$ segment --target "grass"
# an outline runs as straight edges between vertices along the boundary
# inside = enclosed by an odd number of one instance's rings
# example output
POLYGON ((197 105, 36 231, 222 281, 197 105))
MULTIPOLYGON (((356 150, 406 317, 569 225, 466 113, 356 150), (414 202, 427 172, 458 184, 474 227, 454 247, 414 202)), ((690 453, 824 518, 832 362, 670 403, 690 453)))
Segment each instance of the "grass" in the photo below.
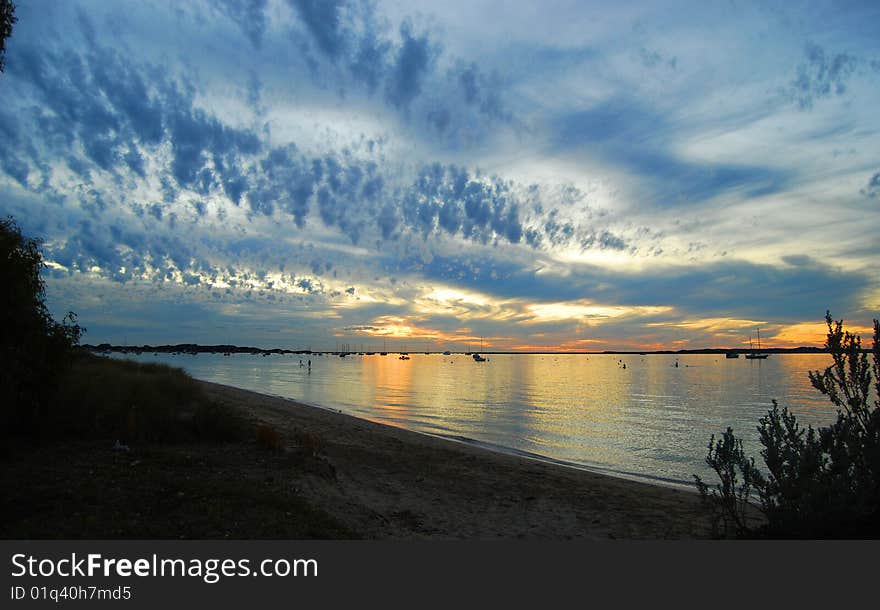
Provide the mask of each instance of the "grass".
POLYGON ((264 538, 268 539, 351 538, 357 534, 301 497, 297 488, 310 476, 334 477, 333 466, 308 452, 266 451, 255 433, 257 427, 231 407, 208 400, 200 384, 180 370, 168 366, 107 359, 83 354, 76 358, 62 378, 55 400, 36 434, 8 435, 0 444, 0 485, 6 492, 0 496, 0 538, 47 539, 264 538), (117 440, 127 445, 130 450, 113 450, 117 440))
POLYGON ((179 442, 189 440, 240 440, 247 435, 246 425, 239 415, 227 407, 208 401, 198 383, 181 370, 164 365, 103 358, 83 354, 78 356, 60 380, 60 387, 45 424, 46 432, 53 436, 70 437, 111 437, 127 442, 179 442))

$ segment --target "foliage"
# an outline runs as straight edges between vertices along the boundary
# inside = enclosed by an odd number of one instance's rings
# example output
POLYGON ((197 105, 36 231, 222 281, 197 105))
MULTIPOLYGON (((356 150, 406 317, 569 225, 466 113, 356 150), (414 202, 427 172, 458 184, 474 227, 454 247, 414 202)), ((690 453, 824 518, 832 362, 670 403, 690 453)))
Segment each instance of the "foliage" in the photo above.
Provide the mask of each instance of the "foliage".
POLYGON ((76 322, 76 315, 70 311, 60 323, 54 320, 46 307, 44 286, 40 273, 43 265, 39 242, 24 237, 12 218, 0 220, 0 336, 0 416, 6 432, 32 430, 38 420, 46 416, 49 410, 51 397, 57 387, 57 382, 84 330, 76 322))
POLYGON ((834 322, 826 312, 828 331, 825 347, 832 357, 832 366, 808 374, 812 385, 829 399, 837 409, 837 420, 828 427, 804 429, 786 408, 779 409, 775 401, 767 415, 759 420, 758 429, 766 475, 756 470, 753 459, 744 455, 741 442, 729 428, 720 442, 710 441, 707 461, 722 481, 712 489, 696 476, 696 484, 720 535, 759 536, 778 538, 875 538, 880 536, 880 399, 880 322, 874 319, 873 364, 862 348, 860 337, 844 331, 842 321, 834 322), (751 527, 744 520, 752 490, 756 492, 765 521, 760 527, 751 527))
POLYGON ((209 400, 198 383, 182 370, 164 365, 111 359, 81 353, 63 378, 55 401, 59 408, 47 425, 52 426, 50 433, 67 437, 103 437, 126 442, 173 442, 191 440, 241 440, 245 429, 243 420, 232 408, 209 400))
POLYGON ((0 0, 0 72, 5 71, 5 53, 6 49, 5 44, 8 37, 12 35, 13 26, 17 20, 14 14, 16 6, 9 0, 0 0))
POLYGON ((751 492, 761 481, 761 476, 754 463, 754 459, 745 457, 741 440, 736 438, 729 426, 718 441, 712 436, 708 445, 707 463, 716 471, 720 480, 715 490, 711 490, 699 477, 695 477, 698 490, 703 498, 713 498, 708 504, 712 528, 716 536, 744 536, 749 530, 749 507, 748 500, 751 492))

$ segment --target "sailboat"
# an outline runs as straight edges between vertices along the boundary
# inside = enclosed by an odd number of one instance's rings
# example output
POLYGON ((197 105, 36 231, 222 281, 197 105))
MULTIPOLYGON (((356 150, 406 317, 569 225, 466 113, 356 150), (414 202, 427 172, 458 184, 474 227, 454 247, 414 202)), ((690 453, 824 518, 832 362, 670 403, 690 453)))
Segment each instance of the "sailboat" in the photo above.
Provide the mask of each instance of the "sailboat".
MULTIPOLYGON (((756 328, 757 332, 757 352, 746 353, 745 358, 747 359, 767 359, 769 355, 765 353, 761 353, 760 330, 756 328)), ((752 340, 750 336, 750 348, 752 348, 752 340)))
MULTIPOLYGON (((472 356, 475 362, 485 362, 486 358, 482 357, 479 353, 473 353, 472 356)), ((482 353, 483 345, 483 340, 481 336, 481 346, 480 350, 482 353)))

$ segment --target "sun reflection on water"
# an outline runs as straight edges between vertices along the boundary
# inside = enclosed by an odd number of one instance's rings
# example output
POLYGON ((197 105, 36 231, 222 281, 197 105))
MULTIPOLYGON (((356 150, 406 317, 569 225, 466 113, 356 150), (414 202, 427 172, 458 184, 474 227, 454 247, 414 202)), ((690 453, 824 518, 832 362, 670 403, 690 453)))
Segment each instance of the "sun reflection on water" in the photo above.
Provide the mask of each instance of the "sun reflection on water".
POLYGON ((411 360, 399 360, 396 354, 337 357, 332 355, 297 356, 205 355, 194 356, 144 355, 140 359, 158 360, 185 367, 196 377, 337 409, 356 416, 423 432, 461 438, 595 468, 688 484, 693 473, 705 474, 704 460, 708 438, 730 426, 745 438, 747 450, 758 456, 756 425, 774 398, 790 408, 804 424, 823 425, 832 422, 835 412, 809 382, 806 371, 827 367, 828 355, 773 355, 766 361, 729 360, 717 355, 489 355, 489 362, 477 363, 469 355, 411 354, 411 360))

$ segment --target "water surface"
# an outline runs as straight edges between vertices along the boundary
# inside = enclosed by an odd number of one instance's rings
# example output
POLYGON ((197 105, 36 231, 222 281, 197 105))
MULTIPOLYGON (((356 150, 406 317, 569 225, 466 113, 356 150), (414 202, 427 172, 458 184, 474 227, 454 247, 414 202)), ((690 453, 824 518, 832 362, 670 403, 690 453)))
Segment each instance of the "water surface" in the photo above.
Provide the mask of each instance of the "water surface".
POLYGON ((329 355, 194 355, 146 354, 128 357, 143 361, 158 361, 182 367, 197 378, 331 408, 366 419, 451 438, 464 439, 502 450, 532 454, 596 470, 673 485, 691 485, 692 474, 709 475, 704 459, 709 438, 730 426, 746 440, 746 447, 760 462, 755 427, 775 399, 795 413, 803 424, 828 425, 836 414, 825 398, 810 385, 807 372, 828 366, 831 357, 824 354, 772 355, 766 360, 725 359, 723 355, 491 355, 488 362, 478 363, 466 355, 411 354, 411 360, 399 360, 396 354, 340 357, 329 355))

